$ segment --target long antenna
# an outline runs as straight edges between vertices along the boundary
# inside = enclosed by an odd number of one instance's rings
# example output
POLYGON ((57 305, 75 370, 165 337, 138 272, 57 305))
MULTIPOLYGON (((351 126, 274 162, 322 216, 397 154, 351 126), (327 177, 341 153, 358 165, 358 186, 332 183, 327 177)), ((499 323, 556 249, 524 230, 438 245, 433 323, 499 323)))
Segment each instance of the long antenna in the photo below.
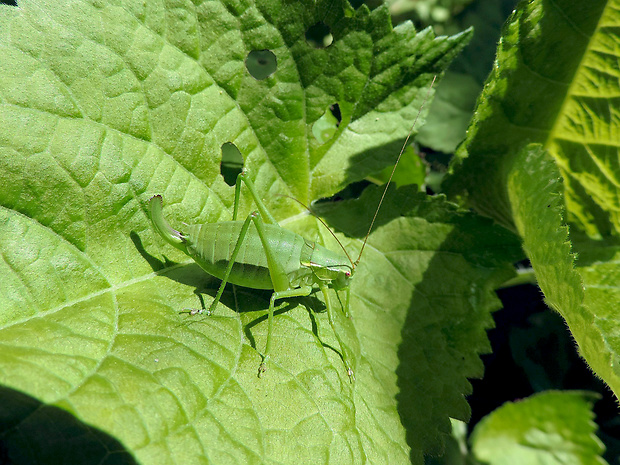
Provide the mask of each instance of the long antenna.
POLYGON ((362 254, 377 217, 387 192, 390 183, 393 177, 400 160, 405 150, 409 140, 414 130, 416 124, 424 106, 430 95, 433 86, 437 76, 435 75, 428 89, 424 99, 411 128, 401 149, 385 187, 365 238, 357 259, 354 264, 354 269, 360 261, 362 254))

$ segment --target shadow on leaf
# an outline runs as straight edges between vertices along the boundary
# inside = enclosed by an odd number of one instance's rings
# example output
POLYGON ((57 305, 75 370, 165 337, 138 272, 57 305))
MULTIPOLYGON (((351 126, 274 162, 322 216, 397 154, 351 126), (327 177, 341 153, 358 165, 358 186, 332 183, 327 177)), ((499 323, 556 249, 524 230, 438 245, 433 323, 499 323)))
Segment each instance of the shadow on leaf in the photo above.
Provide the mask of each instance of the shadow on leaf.
POLYGON ((118 440, 103 432, 80 421, 68 412, 57 407, 46 405, 34 398, 13 389, 2 386, 0 390, 0 463, 25 465, 32 464, 65 464, 69 463, 87 465, 125 465, 138 464, 133 457, 118 440))

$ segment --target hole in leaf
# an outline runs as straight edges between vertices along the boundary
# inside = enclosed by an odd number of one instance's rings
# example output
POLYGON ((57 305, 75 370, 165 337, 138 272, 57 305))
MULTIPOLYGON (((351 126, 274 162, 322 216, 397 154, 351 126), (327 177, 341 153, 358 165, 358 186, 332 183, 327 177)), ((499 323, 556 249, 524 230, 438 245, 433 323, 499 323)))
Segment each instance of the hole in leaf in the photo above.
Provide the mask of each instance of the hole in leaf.
POLYGON ((269 50, 253 50, 248 55, 245 61, 246 67, 249 73, 257 80, 264 80, 275 72, 277 68, 277 59, 274 53, 269 50))
POLYGON ((337 120, 339 125, 342 120, 342 116, 340 108, 338 104, 339 103, 333 103, 335 104, 331 105, 329 109, 337 120))
POLYGON ((312 134, 320 144, 324 144, 332 138, 336 132, 341 121, 341 112, 338 104, 337 103, 330 106, 325 112, 312 126, 312 134))
POLYGON ((315 48, 326 48, 333 43, 333 38, 330 27, 323 22, 319 22, 308 28, 305 35, 306 40, 309 45, 315 48))
POLYGON ((231 142, 224 143, 221 148, 222 152, 222 158, 220 167, 221 173, 226 183, 230 186, 235 185, 237 177, 242 172, 244 160, 241 154, 237 147, 231 142))

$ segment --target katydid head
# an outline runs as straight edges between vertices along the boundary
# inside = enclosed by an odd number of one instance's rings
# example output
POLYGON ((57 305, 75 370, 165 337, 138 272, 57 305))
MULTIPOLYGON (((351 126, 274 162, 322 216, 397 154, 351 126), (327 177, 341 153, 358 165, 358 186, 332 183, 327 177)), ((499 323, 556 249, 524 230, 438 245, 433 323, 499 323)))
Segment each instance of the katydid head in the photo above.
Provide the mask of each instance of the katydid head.
POLYGON ((317 244, 313 244, 312 258, 310 262, 303 264, 312 270, 313 279, 317 282, 321 282, 336 290, 344 289, 348 287, 354 270, 353 265, 346 262, 351 259, 317 244))
POLYGON ((349 287, 351 278, 352 278, 354 271, 352 267, 348 269, 344 269, 340 270, 335 280, 332 281, 332 287, 336 290, 341 290, 349 287))

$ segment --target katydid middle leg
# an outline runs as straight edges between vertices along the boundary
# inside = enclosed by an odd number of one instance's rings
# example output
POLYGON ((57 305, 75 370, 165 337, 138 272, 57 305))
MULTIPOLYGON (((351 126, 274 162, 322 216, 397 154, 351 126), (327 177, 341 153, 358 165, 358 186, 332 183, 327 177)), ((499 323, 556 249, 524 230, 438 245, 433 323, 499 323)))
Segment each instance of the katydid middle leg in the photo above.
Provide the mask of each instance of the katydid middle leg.
POLYGON ((270 245, 263 227, 263 222, 259 212, 253 212, 245 220, 242 227, 234 249, 230 257, 228 264, 217 293, 207 313, 212 314, 220 300, 221 296, 226 285, 233 267, 236 261, 243 242, 247 236, 250 225, 253 222, 258 232, 266 256, 271 279, 274 287, 274 291, 271 297, 268 316, 268 326, 266 347, 261 364, 259 368, 259 377, 266 369, 266 364, 270 357, 271 342, 272 338, 275 303, 276 299, 306 296, 312 292, 312 286, 304 286, 297 288, 291 287, 289 280, 270 245))
POLYGON ((266 347, 263 355, 263 359, 259 368, 259 376, 266 371, 266 364, 270 358, 271 342, 273 327, 275 300, 283 298, 301 297, 309 295, 312 291, 312 286, 304 286, 296 288, 291 287, 289 280, 267 238, 260 215, 256 211, 250 215, 255 225, 266 255, 269 270, 274 289, 270 302, 268 317, 268 326, 266 347))

